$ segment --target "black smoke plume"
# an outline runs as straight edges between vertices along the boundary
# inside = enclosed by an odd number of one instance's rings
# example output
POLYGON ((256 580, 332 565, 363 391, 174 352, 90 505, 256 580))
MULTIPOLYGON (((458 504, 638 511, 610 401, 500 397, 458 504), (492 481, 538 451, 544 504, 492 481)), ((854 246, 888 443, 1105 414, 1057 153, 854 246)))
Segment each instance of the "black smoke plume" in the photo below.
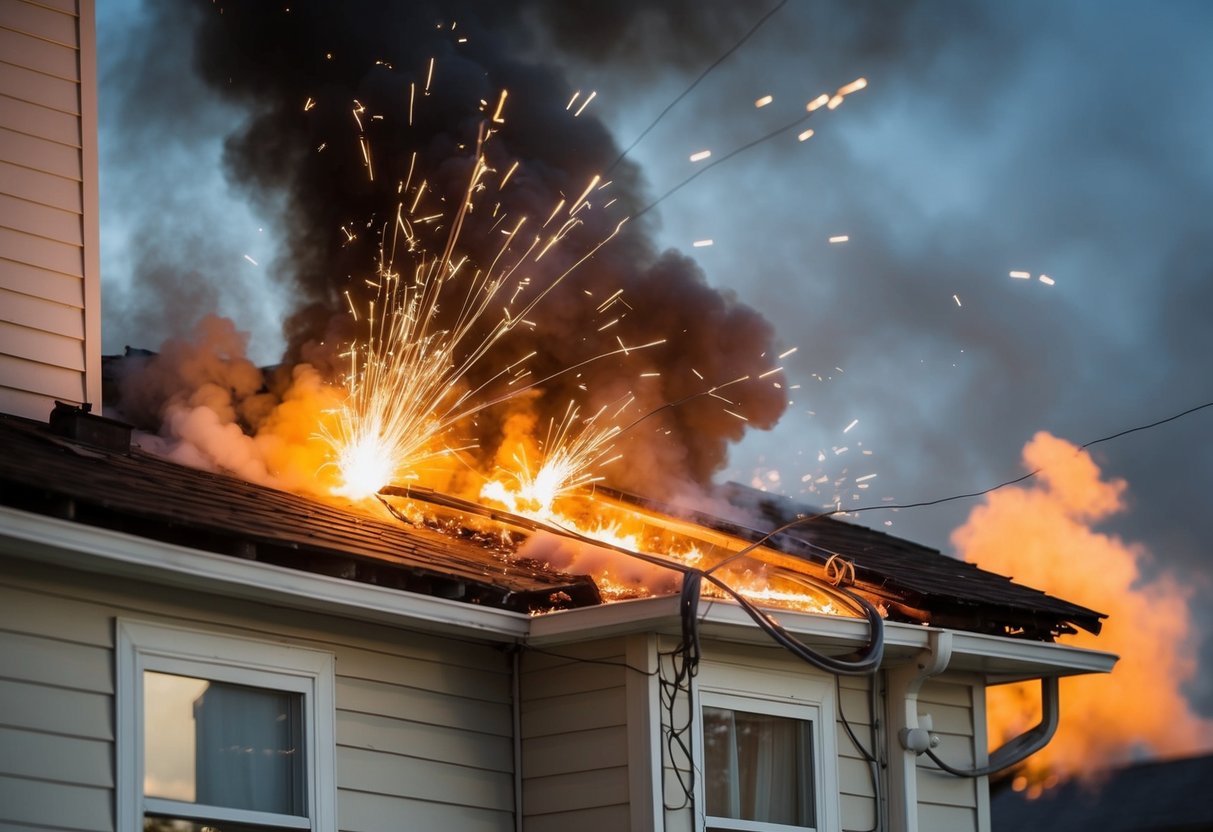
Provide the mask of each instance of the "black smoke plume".
MULTIPOLYGON (((484 201, 509 215, 543 220, 560 198, 575 199, 593 175, 609 169, 621 152, 610 132, 590 112, 576 118, 565 108, 572 88, 556 68, 526 57, 536 42, 526 29, 544 9, 509 3, 358 2, 282 4, 225 1, 201 5, 180 0, 188 8, 159 7, 158 17, 197 20, 193 40, 195 70, 207 86, 248 114, 225 138, 224 167, 227 178, 284 228, 284 261, 277 264, 298 304, 286 327, 289 361, 313 361, 349 335, 348 290, 360 304, 366 278, 375 275, 385 223, 390 225, 411 160, 452 207, 467 181, 477 133, 503 88, 509 91, 506 122, 487 147, 490 165, 501 171, 520 163, 510 187, 484 201), (375 177, 368 176, 352 111, 356 102, 365 108, 361 116, 375 177), (432 58, 434 68, 428 94, 423 94, 432 58), (410 124, 410 84, 416 92, 410 124)), ((757 376, 774 365, 774 333, 768 321, 734 297, 711 287, 694 261, 676 252, 656 250, 644 221, 635 221, 544 300, 533 330, 513 332, 481 375, 530 352, 534 377, 541 378, 623 343, 635 344, 667 337, 664 346, 601 361, 544 386, 541 421, 562 414, 571 398, 588 409, 632 391, 637 397, 632 418, 746 375, 754 380, 728 388, 729 405, 704 395, 643 420, 621 443, 627 460, 612 476, 622 487, 652 488, 652 477, 704 483, 725 461, 727 444, 740 438, 746 426, 769 428, 787 405, 782 391, 757 376), (598 302, 621 289, 625 314, 609 335, 599 336, 598 302)), ((629 215, 644 207, 646 196, 640 171, 626 160, 610 169, 612 209, 592 211, 532 283, 540 287, 629 215)), ((461 252, 475 264, 487 264, 499 246, 490 210, 472 211, 461 237, 461 252)), ((487 454, 496 440, 497 428, 490 413, 474 427, 487 454)), ((428 244, 435 249, 447 229, 439 227, 428 244)))

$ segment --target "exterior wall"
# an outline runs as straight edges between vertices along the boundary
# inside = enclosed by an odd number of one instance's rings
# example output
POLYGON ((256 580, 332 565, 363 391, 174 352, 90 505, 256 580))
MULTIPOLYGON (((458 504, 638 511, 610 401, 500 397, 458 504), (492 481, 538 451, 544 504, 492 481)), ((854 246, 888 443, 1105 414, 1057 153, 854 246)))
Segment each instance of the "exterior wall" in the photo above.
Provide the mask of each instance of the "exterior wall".
POLYGON ((0 0, 0 411, 46 420, 56 398, 75 403, 90 401, 100 411, 100 337, 95 40, 92 0, 0 0))
POLYGON ((527 651, 521 657, 521 728, 524 781, 522 806, 527 832, 579 829, 631 829, 628 691, 628 643, 624 637, 591 643, 561 646, 550 651, 527 651))
MULTIPOLYGON (((870 766, 848 736, 842 721, 843 713, 865 749, 872 750, 871 729, 870 680, 865 678, 844 678, 839 681, 840 699, 836 692, 834 677, 810 667, 777 647, 759 647, 703 642, 703 660, 695 683, 698 690, 712 689, 764 699, 819 703, 832 724, 823 738, 826 745, 825 766, 837 766, 828 777, 828 793, 819 795, 822 805, 836 800, 835 814, 836 828, 823 822, 822 829, 869 829, 875 826, 877 807, 870 766)), ((677 806, 683 798, 678 777, 667 754, 662 761, 666 805, 677 806)), ((696 828, 688 810, 666 811, 666 829, 690 831, 696 828)), ((689 718, 683 702, 675 712, 674 721, 683 723, 689 718)), ((663 726, 668 726, 668 719, 663 712, 663 726)), ((662 649, 668 650, 671 644, 664 644, 662 649)))
MULTIPOLYGON (((920 714, 931 714, 933 733, 941 738, 936 753, 950 765, 957 768, 968 769, 985 764, 984 719, 979 720, 983 727, 980 738, 975 730, 975 694, 979 691, 984 703, 984 690, 962 677, 951 679, 946 678, 925 682, 919 694, 918 709, 920 714)), ((925 756, 920 758, 917 766, 918 820, 920 830, 938 830, 945 832, 988 829, 988 782, 986 778, 960 778, 941 772, 925 756)))
POLYGON ((510 669, 506 655, 491 646, 117 579, 52 569, 29 562, 0 559, 0 828, 8 832, 30 829, 112 830, 114 825, 114 618, 132 618, 286 643, 332 652, 336 657, 336 772, 339 829, 351 832, 403 828, 496 832, 513 830, 513 758, 510 669))

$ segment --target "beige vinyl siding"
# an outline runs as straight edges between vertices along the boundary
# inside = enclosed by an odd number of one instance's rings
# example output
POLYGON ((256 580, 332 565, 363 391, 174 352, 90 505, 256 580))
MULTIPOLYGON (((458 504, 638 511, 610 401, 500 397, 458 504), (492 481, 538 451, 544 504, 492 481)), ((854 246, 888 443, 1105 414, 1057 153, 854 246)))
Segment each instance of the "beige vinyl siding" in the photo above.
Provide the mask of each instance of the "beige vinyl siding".
POLYGON ((513 829, 513 766, 510 668, 506 654, 492 646, 107 577, 52 569, 27 561, 0 559, 0 830, 31 823, 50 829, 111 830, 114 822, 113 741, 114 618, 122 617, 285 643, 331 652, 336 656, 336 779, 339 829, 354 832, 402 828, 504 832, 513 829), (51 765, 70 756, 70 764, 51 765))
POLYGON ((45 420, 55 399, 100 405, 100 327, 97 210, 96 84, 93 0, 0 0, 0 359, 0 407, 1 411, 45 420))
MULTIPOLYGON (((930 680, 923 685, 918 698, 919 714, 931 714, 932 732, 941 739, 935 753, 953 767, 967 769, 975 767, 977 758, 973 712, 973 688, 967 681, 952 683, 942 680, 930 680)), ((987 788, 984 779, 956 777, 940 771, 924 756, 918 761, 917 782, 920 829, 944 832, 971 832, 978 829, 979 789, 987 788)))
POLYGON ((838 718, 836 722, 836 746, 838 750, 839 775, 838 779, 843 829, 865 830, 875 828, 877 807, 871 767, 863 752, 874 753, 871 726, 872 721, 870 697, 871 678, 841 677, 839 681, 840 694, 838 718), (864 750, 857 749, 847 733, 842 720, 843 714, 864 750))
POLYGON ((562 646, 551 653, 528 651, 521 657, 521 731, 524 780, 522 805, 527 832, 576 829, 626 830, 630 827, 627 671, 625 667, 627 644, 623 638, 586 644, 562 646))

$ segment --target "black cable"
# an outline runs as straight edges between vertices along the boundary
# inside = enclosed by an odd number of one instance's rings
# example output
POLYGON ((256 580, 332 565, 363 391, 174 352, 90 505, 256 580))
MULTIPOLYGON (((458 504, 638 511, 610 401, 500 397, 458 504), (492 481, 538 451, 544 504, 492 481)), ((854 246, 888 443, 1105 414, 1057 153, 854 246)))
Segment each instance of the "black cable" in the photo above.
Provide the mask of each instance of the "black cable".
POLYGON ((781 1, 756 22, 752 28, 738 41, 704 70, 686 89, 665 107, 662 111, 617 158, 606 170, 606 174, 610 173, 648 134, 673 108, 691 92, 718 66, 734 53, 758 31, 764 23, 784 6, 789 0, 779 0, 781 1))
POLYGON ((595 664, 623 668, 643 676, 652 678, 659 675, 659 671, 648 671, 629 664, 625 661, 621 661, 573 656, 559 653, 530 645, 524 644, 522 649, 529 651, 556 658, 564 659, 576 663, 595 664))

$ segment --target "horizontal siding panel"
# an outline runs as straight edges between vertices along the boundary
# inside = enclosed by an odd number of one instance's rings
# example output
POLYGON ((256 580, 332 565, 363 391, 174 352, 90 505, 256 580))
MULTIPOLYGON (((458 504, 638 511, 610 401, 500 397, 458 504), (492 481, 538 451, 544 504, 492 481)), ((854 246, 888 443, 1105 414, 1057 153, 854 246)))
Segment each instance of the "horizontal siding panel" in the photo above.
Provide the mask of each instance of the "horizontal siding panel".
POLYGON ((95 832, 110 832, 113 828, 113 805, 110 790, 0 776, 0 822, 30 823, 46 827, 95 832))
POLYGON ((29 0, 29 2, 34 2, 39 5, 58 10, 74 16, 78 16, 78 0, 29 0))
POLYGON ((61 640, 108 648, 113 647, 113 611, 99 605, 65 600, 16 585, 0 586, 0 630, 23 631, 61 640))
POLYGON ((536 700, 608 688, 623 687, 626 683, 625 669, 606 665, 587 663, 578 663, 537 672, 524 672, 521 679, 527 700, 536 700))
MULTIPOLYGON (((4 378, 6 383, 40 396, 50 397, 62 401, 80 402, 85 395, 84 378, 80 372, 33 362, 0 354, 0 378, 4 378)), ((0 291, 0 303, 5 302, 4 293, 0 291)))
POLYGON ((79 81, 79 66, 77 49, 31 36, 22 32, 0 28, 0 53, 6 62, 60 78, 75 81, 79 81))
POLYGON ((626 643, 621 639, 615 638, 578 645, 568 645, 555 650, 528 649, 523 655, 524 668, 529 671, 575 664, 584 664, 585 660, 624 662, 626 653, 626 643))
POLYGON ((347 711, 339 713, 336 728, 337 743, 343 746, 400 755, 408 755, 453 764, 509 773, 513 771, 513 746, 511 738, 470 731, 464 727, 450 727, 415 721, 409 721, 347 711))
POLYGON ((57 110, 66 113, 78 115, 80 111, 79 100, 79 85, 75 82, 57 78, 37 72, 12 64, 0 61, 0 94, 57 110))
POLYGON ((874 797, 871 764, 863 760, 841 758, 838 764, 838 780, 840 793, 861 797, 874 797))
POLYGON ((82 214, 82 195, 81 184, 76 180, 57 176, 44 172, 21 167, 0 161, 0 182, 4 182, 3 189, 5 193, 28 201, 82 214))
MULTIPOLYGON (((941 682, 928 682, 923 685, 919 695, 919 704, 926 703, 971 707, 972 701, 972 690, 970 686, 965 684, 952 684, 941 682)), ((926 712, 924 708, 920 707, 920 711, 926 712)))
POLYGON ((72 276, 83 276, 83 249, 79 247, 40 238, 2 228, 0 228, 0 258, 72 276))
POLYGON ((81 215, 75 212, 66 211, 6 195, 0 193, 0 226, 77 246, 83 246, 83 236, 81 215))
POLYGON ((450 696, 439 692, 417 690, 366 680, 337 678, 336 699, 339 720, 343 709, 364 713, 376 714, 420 721, 508 737, 512 735, 512 721, 510 708, 506 705, 487 705, 483 702, 450 696))
POLYGON ((77 18, 73 15, 21 0, 7 0, 0 4, 0 27, 12 29, 63 45, 75 48, 79 45, 77 18))
POLYGON ((83 309, 12 292, 0 287, 0 320, 84 341, 83 309))
MULTIPOLYGON (((843 794, 841 800, 842 829, 847 830, 870 830, 876 828, 876 812, 875 801, 870 798, 864 798, 843 794)), ((919 827, 924 832, 946 832, 946 830, 937 830, 933 827, 919 827)))
POLYGON ((0 412, 24 417, 42 421, 46 421, 54 405, 54 398, 0 385, 0 412))
POLYGON ((83 310, 83 282, 81 278, 40 269, 8 260, 0 259, 0 289, 73 307, 83 310))
POLYGON ((624 830, 630 828, 631 821, 629 807, 625 805, 616 805, 569 812, 535 816, 531 815, 527 816, 525 826, 526 832, 567 832, 571 830, 624 830))
POLYGON ((109 742, 50 735, 29 731, 0 727, 0 774, 72 783, 78 785, 106 788, 112 787, 114 781, 111 760, 111 746, 109 742))
POLYGON ((112 741, 114 736, 113 728, 112 697, 102 694, 42 686, 37 684, 0 679, 0 724, 45 732, 53 732, 64 735, 112 741))
POLYGON ((0 160, 20 166, 43 171, 65 178, 80 180, 82 176, 81 152, 77 147, 61 144, 6 128, 0 127, 0 160))
POLYGON ((81 341, 63 336, 31 329, 0 320, 0 354, 5 354, 68 369, 84 371, 83 345, 81 341))
MULTIPOLYGON (((977 804, 976 797, 976 779, 956 777, 952 775, 919 767, 918 772, 918 795, 920 803, 927 803, 943 805, 975 808, 977 804)), ((967 768, 973 764, 969 763, 956 766, 967 768)), ((951 764, 951 759, 944 758, 951 764)))
MULTIPOLYGON (((507 704, 510 700, 510 682, 503 663, 501 672, 404 657, 388 656, 370 651, 349 648, 341 652, 337 672, 344 677, 357 678, 386 682, 417 688, 446 691, 469 698, 507 704)), ((435 650, 435 658, 442 655, 435 650)))
POLYGON ((945 806, 940 806, 919 803, 919 829, 934 832, 974 832, 978 829, 976 809, 945 806))
POLYGON ((78 116, 7 96, 0 96, 0 111, 3 115, 2 125, 18 132, 39 137, 62 144, 79 147, 81 128, 78 116))
POLYGON ((433 830, 437 832, 514 832, 513 812, 500 812, 459 805, 442 804, 349 790, 340 790, 338 796, 338 827, 343 832, 384 832, 388 830, 433 830))
POLYGON ((58 641, 20 633, 0 632, 0 675, 13 680, 39 683, 105 694, 113 694, 112 652, 106 649, 58 641))
POLYGON ((560 812, 567 812, 589 808, 628 804, 628 769, 623 767, 584 772, 574 772, 542 778, 530 778, 523 785, 523 805, 525 815, 529 816, 560 812))
POLYGON ((539 703, 524 701, 521 708, 523 737, 534 737, 613 726, 625 725, 626 719, 626 697, 624 688, 602 690, 553 699, 543 700, 539 703))
POLYGON ((626 766, 628 762, 628 737, 625 727, 607 728, 524 739, 523 745, 523 768, 528 778, 539 778, 569 772, 626 766))
POLYGON ((338 747, 337 752, 337 781, 339 787, 371 791, 375 793, 510 812, 513 805, 513 779, 511 774, 440 763, 427 760, 338 747))

